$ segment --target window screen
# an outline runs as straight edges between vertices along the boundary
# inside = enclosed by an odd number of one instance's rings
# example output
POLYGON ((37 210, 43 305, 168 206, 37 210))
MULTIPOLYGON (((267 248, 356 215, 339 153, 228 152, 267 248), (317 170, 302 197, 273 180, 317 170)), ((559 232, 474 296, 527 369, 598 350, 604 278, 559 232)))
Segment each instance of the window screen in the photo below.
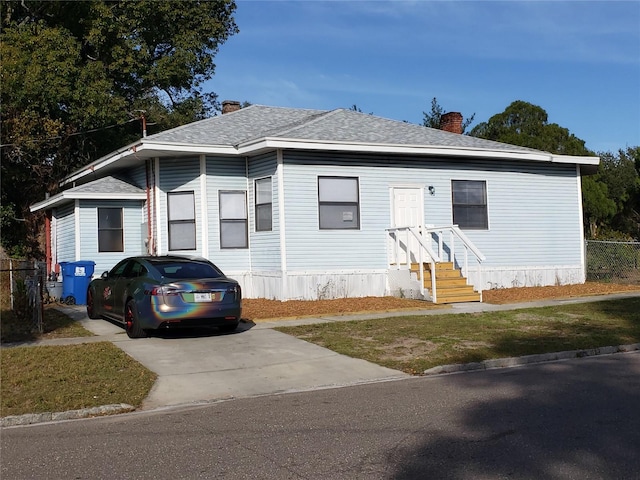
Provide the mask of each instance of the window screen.
POLYGON ((319 225, 320 229, 360 229, 359 216, 359 196, 358 179, 354 177, 318 177, 318 184, 319 214, 319 225))
POLYGON ((221 248, 248 248, 248 235, 247 230, 248 222, 247 218, 246 195, 244 191, 220 191, 219 195, 220 221, 220 236, 221 248))
POLYGON ((98 252, 124 252, 123 233, 123 208, 98 208, 98 252))
POLYGON ((486 187, 486 181, 474 181, 452 180, 452 189, 453 223, 464 229, 488 229, 488 217, 486 187))
POLYGON ((255 181, 255 227, 256 231, 272 231, 272 180, 269 176, 269 178, 260 179, 255 181))
POLYGON ((169 220, 168 224, 169 232, 169 250, 196 250, 195 197, 194 192, 174 192, 168 194, 168 216, 169 220))

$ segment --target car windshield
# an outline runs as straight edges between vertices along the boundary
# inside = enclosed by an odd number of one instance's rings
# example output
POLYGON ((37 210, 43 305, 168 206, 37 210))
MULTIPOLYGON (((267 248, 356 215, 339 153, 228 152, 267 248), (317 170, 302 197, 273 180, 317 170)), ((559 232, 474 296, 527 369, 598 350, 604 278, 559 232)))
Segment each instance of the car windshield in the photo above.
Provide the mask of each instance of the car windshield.
POLYGON ((170 261, 165 262, 154 262, 154 265, 164 278, 181 279, 217 278, 222 277, 222 273, 207 263, 170 261))

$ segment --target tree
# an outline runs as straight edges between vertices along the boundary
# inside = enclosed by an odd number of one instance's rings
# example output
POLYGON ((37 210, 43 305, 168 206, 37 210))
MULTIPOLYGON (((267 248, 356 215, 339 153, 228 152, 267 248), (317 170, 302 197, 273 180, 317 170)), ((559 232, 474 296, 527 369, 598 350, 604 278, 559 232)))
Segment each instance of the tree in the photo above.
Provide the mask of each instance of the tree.
POLYGON ((606 186, 609 200, 615 204, 615 211, 606 226, 610 235, 640 238, 640 216, 639 212, 640 192, 640 177, 636 166, 637 160, 640 155, 640 147, 636 147, 618 151, 617 155, 610 152, 599 153, 601 161, 595 180, 606 186))
POLYGON ((474 127, 470 133, 471 136, 532 148, 556 154, 575 155, 587 155, 591 153, 586 149, 584 141, 576 137, 566 129, 554 123, 549 125, 547 112, 541 107, 519 100, 512 103, 502 112, 491 117, 487 122, 483 122, 474 127))
MULTIPOLYGON (((1 154, 3 244, 10 252, 17 242, 4 232, 9 231, 18 239, 33 235, 39 219, 29 218, 24 222, 30 204, 44 197, 45 192, 55 193, 56 180, 84 164, 141 137, 140 118, 143 114, 156 131, 207 117, 219 110, 216 94, 202 91, 202 83, 211 78, 215 71, 214 57, 220 45, 238 31, 233 16, 236 6, 233 0, 195 1, 36 1, 4 1, 0 3, 2 28, 0 45, 2 89, 1 94, 2 149, 1 154)), ((25 252, 34 253, 32 241, 25 252)))
MULTIPOLYGON (((441 129, 441 122, 442 116, 446 113, 442 107, 438 104, 436 96, 431 101, 431 113, 423 112, 424 119, 423 122, 423 126, 437 129, 441 129)), ((463 122, 462 127, 462 132, 463 134, 471 124, 475 117, 475 113, 463 122)))
POLYGON ((584 221, 585 225, 588 229, 588 237, 597 239, 599 231, 599 227, 604 224, 608 224, 611 219, 616 214, 616 203, 609 198, 607 185, 592 176, 583 177, 582 186, 583 207, 584 221))

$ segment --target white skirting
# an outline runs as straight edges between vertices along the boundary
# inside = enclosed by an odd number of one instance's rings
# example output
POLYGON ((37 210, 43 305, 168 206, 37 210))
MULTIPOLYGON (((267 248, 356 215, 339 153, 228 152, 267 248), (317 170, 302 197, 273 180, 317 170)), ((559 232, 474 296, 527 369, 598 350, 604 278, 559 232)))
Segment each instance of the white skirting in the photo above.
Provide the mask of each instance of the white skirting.
MULTIPOLYGON (((276 300, 316 300, 373 296, 377 297, 390 295, 409 298, 421 298, 419 281, 407 270, 361 270, 311 271, 288 272, 284 275, 279 271, 243 272, 229 272, 228 275, 241 283, 244 298, 264 298, 276 300)), ((574 266, 510 267, 499 267, 483 268, 480 277, 476 268, 469 270, 467 277, 468 281, 477 291, 480 283, 482 290, 519 287, 563 285, 584 283, 585 277, 582 265, 574 266)))

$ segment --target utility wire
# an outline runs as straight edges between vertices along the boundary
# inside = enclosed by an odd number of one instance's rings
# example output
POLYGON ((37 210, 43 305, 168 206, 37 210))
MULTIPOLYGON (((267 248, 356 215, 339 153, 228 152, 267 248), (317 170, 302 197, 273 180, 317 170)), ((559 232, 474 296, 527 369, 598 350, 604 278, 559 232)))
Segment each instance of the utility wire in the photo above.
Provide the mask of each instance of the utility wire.
MULTIPOLYGON (((134 118, 125 122, 103 127, 101 127, 84 131, 72 133, 64 136, 59 136, 49 137, 42 139, 33 139, 29 141, 33 142, 44 142, 64 138, 74 136, 101 131, 125 125, 132 122, 136 122, 140 120, 139 118, 134 118)), ((6 147, 18 145, 15 143, 9 143, 7 144, 1 144, 0 147, 6 147)), ((157 123, 147 123, 147 125, 154 125, 157 123)))

